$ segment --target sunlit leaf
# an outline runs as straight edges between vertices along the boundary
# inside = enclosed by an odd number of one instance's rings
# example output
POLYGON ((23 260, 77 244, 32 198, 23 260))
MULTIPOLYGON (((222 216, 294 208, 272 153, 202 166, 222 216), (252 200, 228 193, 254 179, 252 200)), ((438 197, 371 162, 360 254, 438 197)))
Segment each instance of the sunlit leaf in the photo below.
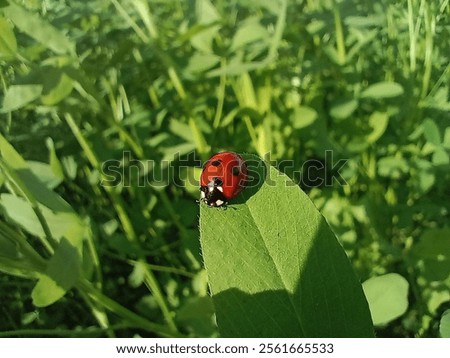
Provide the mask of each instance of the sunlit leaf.
POLYGON ((46 80, 43 92, 41 98, 42 103, 46 105, 55 105, 69 95, 72 91, 74 85, 74 81, 68 76, 63 72, 59 72, 53 71, 46 76, 46 80))
POLYGON ((49 261, 46 271, 46 274, 41 276, 32 293, 33 304, 38 307, 45 307, 57 301, 70 289, 75 285, 80 276, 82 259, 81 255, 81 245, 75 246, 64 238, 60 243, 54 254, 49 261))
POLYGON ((377 164, 378 166, 378 172, 380 176, 386 177, 399 178, 408 171, 409 167, 407 162, 404 158, 388 157, 384 157, 379 160, 377 164))
POLYGON ((395 273, 391 273, 385 275, 371 278, 363 283, 364 292, 368 301, 374 325, 383 325, 397 318, 405 313, 408 307, 408 294, 409 284, 403 277, 395 273))
POLYGON ((6 19, 0 16, 0 58, 7 59, 13 58, 16 54, 17 50, 17 45, 16 38, 12 29, 10 25, 6 19))
POLYGON ((348 118, 357 109, 358 105, 358 101, 355 99, 342 99, 333 103, 331 108, 330 111, 330 115, 335 118, 340 119, 348 118))
POLYGON ((230 201, 227 211, 220 208, 209 208, 200 203, 200 224, 202 251, 216 312, 219 329, 222 337, 373 337, 372 324, 368 308, 361 286, 341 246, 323 218, 306 195, 286 176, 262 162, 256 156, 245 155, 251 179, 241 195, 230 201))
POLYGON ((63 34, 56 28, 37 14, 26 10, 13 2, 9 2, 9 6, 4 8, 3 11, 8 18, 16 25, 18 29, 48 48, 59 54, 75 54, 75 45, 63 34))
POLYGON ((404 92, 403 88, 400 84, 393 82, 379 82, 371 85, 363 91, 361 96, 364 98, 372 98, 376 99, 396 97, 402 95, 404 92))
POLYGON ((267 31, 260 23, 258 18, 250 18, 240 25, 237 30, 232 40, 230 51, 234 51, 239 48, 251 43, 268 37, 267 31))
POLYGON ((52 189, 59 185, 64 178, 55 176, 50 165, 45 163, 34 161, 27 161, 30 169, 36 177, 50 189, 52 189))
MULTIPOLYGON (((191 43, 195 48, 204 52, 208 53, 212 52, 212 42, 214 38, 220 29, 220 25, 214 25, 206 27, 201 31, 197 34, 191 37, 191 43)), ((220 16, 213 4, 208 0, 196 0, 196 13, 197 19, 199 24, 205 25, 214 23, 220 20, 220 16)))
POLYGON ((62 165, 57 156, 54 145, 53 141, 51 138, 47 138, 46 143, 47 147, 49 151, 49 162, 50 168, 54 177, 58 182, 62 182, 64 179, 64 173, 62 165))
POLYGON ((8 88, 5 95, 2 106, 1 111, 4 112, 12 111, 21 108, 40 97, 44 86, 37 84, 28 84, 26 85, 13 85, 8 88))
POLYGON ((318 115, 316 111, 312 108, 307 106, 300 106, 295 108, 293 113, 291 117, 291 121, 294 128, 299 129, 306 127, 310 125, 316 120, 318 115))
POLYGON ((374 143, 375 142, 383 135, 386 130, 388 124, 389 118, 388 114, 384 112, 373 112, 369 118, 369 123, 373 130, 367 137, 367 141, 370 143, 374 143))

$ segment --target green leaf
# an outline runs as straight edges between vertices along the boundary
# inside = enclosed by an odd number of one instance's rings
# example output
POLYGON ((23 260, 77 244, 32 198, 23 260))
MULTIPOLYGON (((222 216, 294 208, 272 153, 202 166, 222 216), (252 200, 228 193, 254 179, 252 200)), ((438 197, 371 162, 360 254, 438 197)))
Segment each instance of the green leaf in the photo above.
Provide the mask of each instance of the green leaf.
POLYGON ((250 9, 258 9, 260 7, 266 9, 273 14, 275 14, 279 13, 279 9, 281 5, 279 1, 254 0, 241 0, 239 3, 240 6, 242 6, 246 7, 250 9))
POLYGON ((359 102, 355 99, 340 99, 332 104, 330 111, 330 115, 334 118, 339 119, 344 119, 350 117, 358 107, 359 102))
POLYGON ((189 62, 185 70, 188 75, 197 75, 217 65, 220 61, 220 57, 214 54, 204 54, 197 52, 190 57, 189 62))
POLYGON ((217 328, 214 322, 214 307, 210 296, 195 296, 187 299, 185 304, 177 311, 176 320, 179 324, 186 327, 196 335, 194 336, 209 337, 217 331, 217 328))
POLYGON ((250 18, 241 24, 240 24, 232 40, 230 51, 235 51, 240 48, 245 46, 253 42, 268 38, 267 30, 259 23, 260 18, 250 18))
POLYGON ((38 14, 30 12, 12 2, 10 2, 8 7, 4 7, 3 11, 8 18, 15 24, 17 28, 41 44, 58 54, 75 54, 75 45, 68 38, 49 23, 40 17, 38 14))
MULTIPOLYGON (((41 237, 45 236, 44 232, 31 204, 27 201, 14 195, 5 193, 0 195, 0 206, 8 219, 29 233, 36 236, 41 237)), ((66 238, 74 244, 78 242, 79 238, 85 238, 85 225, 75 213, 65 212, 58 212, 51 210, 40 204, 39 207, 54 238, 58 240, 66 238)))
POLYGON ((435 166, 447 166, 450 162, 449 154, 447 153, 446 149, 440 146, 435 149, 435 150, 432 157, 432 161, 435 166))
POLYGON ((78 164, 75 160, 73 156, 66 156, 61 159, 61 163, 67 176, 72 180, 76 178, 77 174, 78 164))
POLYGON ((366 98, 371 98, 375 99, 388 98, 396 97, 402 95, 404 92, 403 87, 399 84, 395 82, 391 82, 385 81, 387 82, 379 82, 371 85, 362 92, 361 97, 366 98))
POLYGON ((212 42, 214 38, 220 29, 220 25, 213 25, 220 20, 220 16, 217 11, 213 4, 208 0, 196 0, 196 11, 197 23, 203 25, 207 25, 211 24, 211 26, 205 27, 204 26, 203 30, 191 37, 190 40, 193 47, 205 53, 212 53, 212 42))
POLYGON ((390 177, 396 179, 400 178, 404 174, 408 172, 409 168, 408 163, 405 159, 401 158, 393 157, 384 157, 379 160, 377 164, 378 168, 378 175, 385 177, 390 177))
POLYGON ((259 108, 254 87, 252 79, 248 72, 244 72, 239 78, 236 82, 234 89, 239 102, 241 107, 247 107, 254 110, 258 111, 259 108))
POLYGON ((46 145, 49 151, 49 163, 53 176, 61 183, 64 179, 64 173, 62 165, 57 156, 53 141, 51 138, 47 138, 46 143, 46 145))
POLYGON ((450 292, 447 290, 439 290, 433 289, 435 290, 429 291, 426 304, 427 310, 433 315, 437 313, 440 307, 449 303, 450 301, 450 292))
POLYGON ((227 210, 200 205, 200 226, 202 251, 216 313, 218 326, 223 337, 372 337, 373 331, 369 310, 360 284, 342 248, 322 216, 305 193, 285 175, 264 163, 255 155, 245 155, 250 179, 246 189, 236 198, 231 201, 227 210))
POLYGON ((0 58, 6 59, 10 59, 15 57, 17 50, 17 45, 16 38, 12 29, 10 25, 6 19, 0 16, 0 58))
MULTIPOLYGON (((27 199, 33 203, 36 201, 46 206, 47 208, 56 212, 64 212, 73 213, 73 211, 69 204, 58 195, 48 188, 33 173, 29 168, 27 163, 5 138, 0 133, 0 159, 2 158, 7 166, 9 174, 9 180, 19 187, 22 193, 27 199)), ((0 164, 2 163, 1 159, 0 164)))
POLYGON ((344 21, 347 26, 352 27, 363 27, 382 26, 385 20, 384 16, 378 15, 374 15, 370 16, 347 16, 344 21))
POLYGON ((428 282, 435 281, 445 281, 450 275, 450 259, 444 259, 440 260, 432 259, 423 259, 419 266, 423 274, 423 276, 428 282))
POLYGON ((222 67, 208 71, 206 74, 207 77, 214 77, 223 75, 236 76, 253 71, 257 69, 263 68, 267 65, 268 61, 264 60, 265 61, 257 61, 246 63, 242 62, 242 60, 238 57, 233 57, 230 61, 225 67, 222 67))
POLYGON ((145 263, 138 261, 134 264, 134 267, 132 273, 128 276, 128 281, 131 287, 136 288, 140 286, 144 281, 145 277, 146 269, 145 263))
POLYGON ((293 113, 291 116, 291 121, 294 128, 299 129, 306 127, 310 125, 317 119, 318 115, 316 111, 312 108, 307 106, 300 106, 295 108, 293 113))
POLYGON ((59 71, 49 71, 45 78, 44 89, 41 98, 42 103, 46 105, 54 105, 56 104, 68 96, 72 91, 74 84, 73 79, 68 76, 63 72, 59 71))
POLYGON ((441 256, 450 259, 450 228, 437 228, 433 229, 429 229, 424 232, 420 238, 418 243, 413 246, 412 253, 416 256, 420 258, 435 259, 439 259, 441 256))
POLYGON ((35 267, 27 262, 28 261, 7 258, 0 255, 0 272, 13 276, 21 277, 22 278, 31 279, 35 280, 39 278, 39 274, 35 267))
POLYGON ((450 127, 447 127, 445 130, 444 134, 443 145, 446 149, 450 149, 450 127))
POLYGON ((427 141, 437 146, 441 146, 441 137, 439 129, 435 122, 431 119, 427 118, 428 119, 425 119, 422 125, 424 131, 424 135, 427 141))
POLYGON ((386 130, 388 124, 389 118, 388 114, 384 112, 374 112, 369 118, 369 123, 373 130, 367 137, 367 141, 370 143, 374 143, 375 142, 383 135, 386 130))
POLYGON ((446 310, 442 315, 439 327, 439 331, 442 338, 450 338, 450 310, 446 310))
POLYGON ((6 92, 1 110, 1 112, 7 112, 12 111, 18 109, 39 98, 43 90, 43 86, 38 84, 27 84, 25 85, 13 85, 8 88, 6 92))
POLYGON ((40 181, 50 189, 52 189, 59 185, 62 182, 63 178, 55 176, 50 165, 45 163, 34 161, 27 161, 28 165, 33 174, 38 177, 40 181))
POLYGON ((196 15, 198 23, 203 24, 208 24, 212 22, 215 22, 220 20, 220 16, 217 10, 214 6, 210 0, 196 0, 196 15))
MULTIPOLYGON (((33 303, 40 307, 51 304, 63 296, 77 281, 81 272, 82 254, 82 243, 86 236, 86 226, 67 203, 58 195, 49 189, 30 169, 28 164, 0 134, 0 165, 6 173, 7 178, 24 197, 24 199, 11 194, 0 194, 0 206, 7 218, 33 235, 40 237, 46 237, 41 220, 45 222, 52 237, 59 244, 49 261, 45 273, 39 273, 39 280, 32 292, 33 303), (37 209, 43 217, 40 221, 36 214, 37 209)), ((9 272, 23 275, 27 272, 19 268, 9 272)))
POLYGON ((385 275, 371 278, 364 282, 363 285, 364 292, 368 301, 374 325, 384 325, 393 320, 399 317, 405 313, 408 307, 408 293, 409 283, 400 275, 395 273, 391 273, 385 275))
POLYGON ((191 132, 189 125, 184 122, 181 121, 174 118, 172 118, 169 124, 169 128, 170 132, 184 139, 188 142, 193 142, 193 140, 191 132))
POLYGON ((433 167, 429 161, 422 159, 416 159, 414 164, 417 168, 419 174, 414 176, 417 181, 417 188, 419 193, 425 193, 432 188, 435 182, 435 174, 433 170, 433 167))
POLYGON ((5 216, 10 220, 29 233, 38 237, 44 237, 45 234, 39 221, 30 203, 23 199, 18 197, 11 194, 0 194, 0 206, 5 216))
POLYGON ((33 300, 33 304, 38 307, 45 307, 57 301, 70 289, 76 284, 81 272, 81 252, 82 244, 75 246, 66 239, 62 239, 59 244, 54 254, 49 261, 45 275, 42 275, 33 290, 31 296, 33 300))

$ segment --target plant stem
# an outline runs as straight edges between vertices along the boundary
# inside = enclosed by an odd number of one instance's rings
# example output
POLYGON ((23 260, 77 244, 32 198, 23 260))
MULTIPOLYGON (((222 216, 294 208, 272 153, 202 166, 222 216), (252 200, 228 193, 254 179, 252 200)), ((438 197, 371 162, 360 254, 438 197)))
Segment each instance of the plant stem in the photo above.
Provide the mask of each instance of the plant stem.
POLYGON ((425 48, 424 71, 422 82, 421 99, 425 98, 428 92, 429 84, 431 76, 432 66, 432 58, 434 42, 435 20, 430 10, 429 5, 426 1, 425 4, 425 29, 426 33, 425 38, 425 48))
MULTIPOLYGON (((216 133, 217 128, 220 126, 220 122, 222 115, 225 94, 226 84, 226 72, 222 70, 220 77, 220 79, 218 91, 218 97, 216 111, 213 123, 213 133, 216 133)), ((226 64, 226 59, 222 57, 221 62, 221 68, 225 70, 226 64)))
POLYGON ((336 39, 337 52, 338 56, 338 61, 340 65, 341 65, 345 64, 346 60, 346 53, 344 37, 342 22, 340 14, 340 12, 338 4, 333 0, 333 14, 335 23, 336 39))
POLYGON ((408 23, 409 33, 410 49, 409 53, 410 57, 410 71, 414 73, 416 69, 416 38, 414 26, 414 16, 413 9, 412 0, 408 0, 408 23))
POLYGON ((78 283, 77 287, 88 294, 94 301, 124 319, 138 327, 165 337, 182 337, 178 332, 159 324, 149 321, 124 307, 115 301, 104 295, 100 291, 96 289, 87 281, 82 280, 78 283))

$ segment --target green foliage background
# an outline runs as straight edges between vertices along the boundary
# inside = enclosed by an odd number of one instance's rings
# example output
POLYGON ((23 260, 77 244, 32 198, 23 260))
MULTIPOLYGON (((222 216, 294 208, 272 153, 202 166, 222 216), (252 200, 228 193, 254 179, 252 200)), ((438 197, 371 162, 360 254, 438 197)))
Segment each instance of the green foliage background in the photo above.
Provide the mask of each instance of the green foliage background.
POLYGON ((388 300, 369 300, 372 309, 377 310, 377 336, 438 337, 441 317, 450 306, 450 177, 449 67, 450 9, 448 0, 390 0, 167 1, 157 0, 27 1, 1 0, 0 7, 1 134, 0 209, 0 270, 11 275, 0 274, 0 336, 103 336, 164 335, 217 336, 199 245, 197 187, 195 181, 201 168, 195 158, 204 160, 219 150, 253 153, 272 161, 282 171, 301 184, 335 231, 368 295, 377 298, 377 287, 389 288, 396 307, 388 300), (349 159, 340 172, 346 182, 320 182, 334 173, 329 160, 321 171, 302 165, 310 158, 324 163, 327 149, 333 151, 333 160, 349 159), (72 284, 60 293, 47 278, 67 265, 72 269, 61 280, 72 284), (117 160, 128 179, 119 183, 106 161, 117 160), (41 261, 50 257, 58 234, 69 242, 59 246, 46 272, 41 261), (116 185, 100 186, 102 180, 116 185))

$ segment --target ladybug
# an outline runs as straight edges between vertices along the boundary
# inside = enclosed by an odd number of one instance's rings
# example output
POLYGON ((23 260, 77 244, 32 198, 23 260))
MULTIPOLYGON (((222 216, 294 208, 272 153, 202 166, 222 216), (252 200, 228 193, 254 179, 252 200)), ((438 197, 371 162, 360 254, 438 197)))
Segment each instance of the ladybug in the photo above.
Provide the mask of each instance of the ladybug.
POLYGON ((247 177, 247 167, 245 162, 241 156, 233 152, 221 152, 213 156, 205 163, 200 179, 200 189, 201 195, 200 200, 211 207, 221 207, 231 199, 237 196, 244 188, 247 177))

